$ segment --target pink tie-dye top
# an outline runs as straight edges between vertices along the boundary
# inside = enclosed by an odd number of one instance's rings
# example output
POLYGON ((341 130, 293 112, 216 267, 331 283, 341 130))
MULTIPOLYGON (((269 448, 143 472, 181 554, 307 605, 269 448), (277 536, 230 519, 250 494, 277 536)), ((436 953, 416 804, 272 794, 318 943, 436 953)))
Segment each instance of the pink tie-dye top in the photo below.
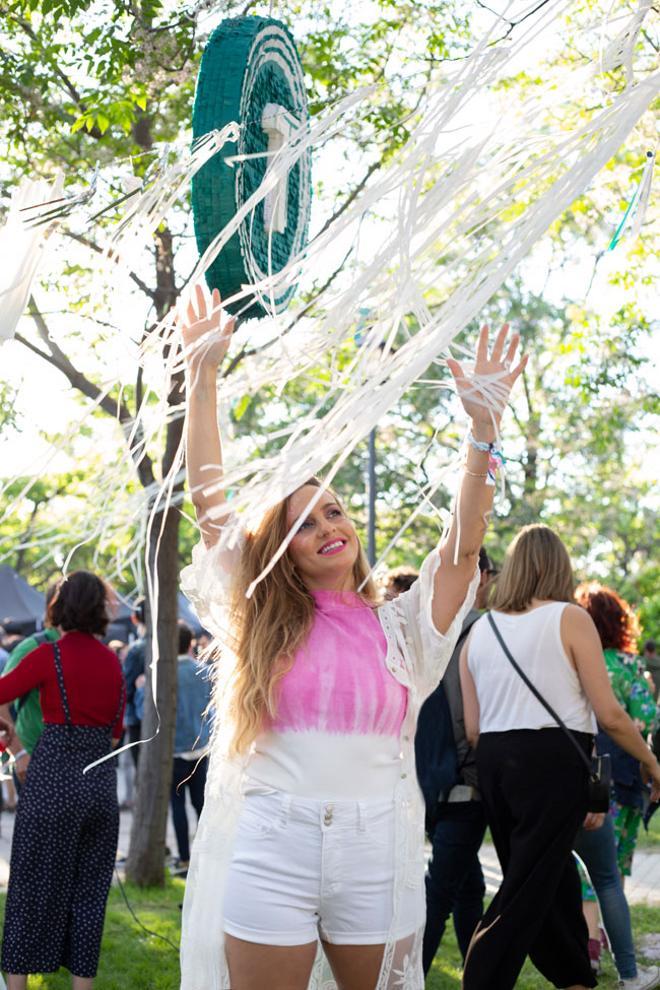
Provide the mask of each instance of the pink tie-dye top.
POLYGON ((256 741, 256 751, 250 767, 250 778, 260 784, 308 796, 337 799, 390 792, 399 776, 401 755, 399 737, 407 708, 408 692, 386 668, 387 642, 376 613, 354 592, 315 591, 316 614, 310 634, 296 654, 293 665, 280 682, 277 715, 256 741))
POLYGON ((398 737, 406 713, 407 691, 390 673, 385 666, 387 646, 386 639, 375 612, 356 593, 315 591, 316 617, 308 639, 297 652, 293 666, 282 679, 278 699, 278 713, 270 728, 277 732, 288 731, 299 732, 312 730, 334 734, 378 734, 398 737))

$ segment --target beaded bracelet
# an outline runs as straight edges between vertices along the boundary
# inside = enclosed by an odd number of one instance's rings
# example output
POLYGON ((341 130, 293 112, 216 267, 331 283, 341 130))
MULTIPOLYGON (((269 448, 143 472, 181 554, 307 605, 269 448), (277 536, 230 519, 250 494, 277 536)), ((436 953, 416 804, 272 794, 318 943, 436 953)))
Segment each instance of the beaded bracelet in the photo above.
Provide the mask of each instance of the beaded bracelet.
POLYGON ((489 453, 500 452, 500 446, 495 442, 491 442, 479 441, 475 439, 471 432, 468 432, 466 440, 473 448, 481 452, 489 453))

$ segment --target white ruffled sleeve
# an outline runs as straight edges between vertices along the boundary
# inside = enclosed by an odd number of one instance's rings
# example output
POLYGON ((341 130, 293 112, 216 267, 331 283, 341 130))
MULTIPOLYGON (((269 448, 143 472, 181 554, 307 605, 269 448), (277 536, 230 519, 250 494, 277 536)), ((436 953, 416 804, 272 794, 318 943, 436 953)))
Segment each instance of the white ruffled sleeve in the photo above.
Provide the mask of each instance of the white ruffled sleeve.
MULTIPOLYGON (((402 629, 413 670, 413 676, 417 690, 422 698, 428 696, 436 687, 443 676, 461 632, 464 620, 473 605, 479 582, 480 569, 476 566, 464 600, 453 619, 447 632, 443 634, 438 631, 433 621, 432 608, 436 575, 441 565, 438 547, 424 559, 419 578, 411 588, 389 604, 393 606, 402 629)), ((437 593, 442 594, 441 582, 437 593)))
POLYGON ((240 559, 244 537, 240 535, 236 544, 231 548, 223 547, 218 543, 207 549, 202 540, 193 548, 191 564, 182 569, 180 579, 182 590, 193 606, 202 625, 218 639, 224 639, 228 628, 227 615, 233 577, 240 559))

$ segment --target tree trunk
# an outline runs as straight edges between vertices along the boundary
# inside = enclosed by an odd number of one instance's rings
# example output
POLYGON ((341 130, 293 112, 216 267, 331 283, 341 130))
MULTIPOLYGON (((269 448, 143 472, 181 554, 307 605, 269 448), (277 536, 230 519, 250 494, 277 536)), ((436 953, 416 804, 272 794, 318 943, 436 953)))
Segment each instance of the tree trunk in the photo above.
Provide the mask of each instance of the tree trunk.
MULTIPOLYGON (((170 508, 166 514, 157 554, 156 548, 164 515, 158 514, 154 521, 149 552, 149 566, 156 579, 158 601, 156 631, 158 651, 156 707, 152 695, 152 639, 148 636, 145 663, 146 682, 145 689, 145 708, 142 726, 142 738, 151 740, 140 746, 139 763, 136 784, 136 796, 126 873, 129 880, 141 886, 163 885, 164 881, 165 837, 169 804, 177 695, 177 679, 176 672, 178 637, 177 628, 178 604, 178 544, 179 508, 170 508)), ((151 603, 148 603, 148 629, 153 628, 151 603)))
MULTIPOLYGON (((174 506, 154 516, 147 557, 149 571, 155 578, 154 586, 157 590, 157 609, 152 601, 147 603, 147 647, 145 659, 145 707, 141 738, 151 740, 140 746, 135 803, 126 873, 131 881, 141 886, 163 885, 165 877, 165 841, 171 781, 177 694, 178 612, 179 561, 178 556, 180 507, 174 506), (153 614, 156 614, 155 633, 158 649, 156 706, 153 701, 151 660, 154 631, 153 614)), ((167 227, 161 227, 155 236, 155 256, 157 283, 155 295, 157 315, 160 320, 175 302, 177 294, 174 277, 172 236, 167 227)), ((161 475, 164 480, 172 467, 183 435, 183 417, 171 418, 167 424, 165 447, 161 461, 161 475)), ((168 406, 172 407, 180 401, 184 384, 181 375, 176 375, 169 384, 168 406)), ((174 496, 182 490, 182 483, 176 483, 173 489, 174 496)))

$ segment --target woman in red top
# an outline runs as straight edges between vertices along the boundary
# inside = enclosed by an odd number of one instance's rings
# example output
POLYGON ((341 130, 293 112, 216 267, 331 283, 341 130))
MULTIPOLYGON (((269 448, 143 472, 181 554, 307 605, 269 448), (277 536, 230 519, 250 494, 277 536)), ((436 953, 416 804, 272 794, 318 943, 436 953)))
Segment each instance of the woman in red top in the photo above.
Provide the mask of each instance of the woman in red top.
POLYGON ((26 990, 28 973, 53 972, 65 965, 72 973, 74 990, 91 990, 97 969, 106 903, 115 863, 119 821, 114 761, 106 761, 84 773, 85 767, 108 754, 121 735, 124 703, 124 681, 117 656, 96 638, 105 633, 109 619, 109 591, 101 578, 81 570, 63 578, 48 610, 50 623, 64 634, 58 642, 37 647, 9 674, 0 678, 0 703, 8 703, 38 686, 45 726, 33 755, 18 806, 13 839, 2 951, 2 968, 7 972, 8 990, 26 990))

